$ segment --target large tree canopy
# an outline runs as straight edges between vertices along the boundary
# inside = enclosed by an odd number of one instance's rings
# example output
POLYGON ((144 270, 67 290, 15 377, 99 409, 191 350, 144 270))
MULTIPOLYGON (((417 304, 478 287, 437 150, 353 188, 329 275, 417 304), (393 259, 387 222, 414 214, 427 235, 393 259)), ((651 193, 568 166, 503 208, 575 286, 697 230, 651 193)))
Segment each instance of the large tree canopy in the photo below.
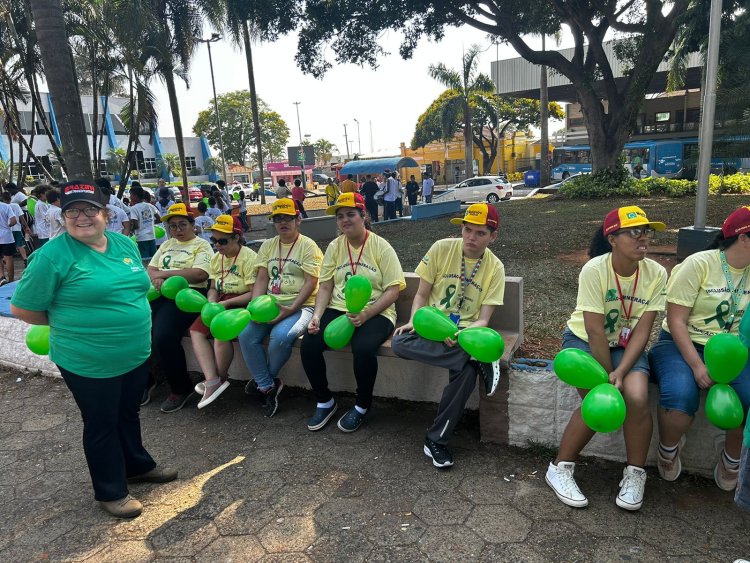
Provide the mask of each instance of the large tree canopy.
POLYGON ((332 51, 335 61, 376 65, 378 56, 385 54, 378 40, 383 30, 402 30, 404 38, 400 48, 401 57, 409 58, 422 37, 441 39, 447 26, 467 25, 496 36, 513 47, 523 58, 535 64, 546 65, 568 78, 576 89, 592 147, 593 168, 597 170, 616 166, 620 152, 634 126, 649 83, 672 43, 677 29, 703 9, 703 0, 592 0, 585 2, 574 0, 485 0, 478 1, 452 0, 360 0, 353 2, 322 0, 305 0, 297 57, 298 64, 304 70, 318 76, 332 66, 324 54, 332 51), (539 51, 531 48, 525 38, 530 34, 555 34, 564 26, 568 28, 576 44, 571 61, 554 51, 539 51), (618 49, 618 55, 631 70, 624 80, 617 82, 603 46, 604 38, 610 31, 627 38, 625 48, 618 49), (608 106, 602 103, 602 99, 608 99, 608 106))
MULTIPOLYGON (((222 136, 226 160, 243 164, 247 161, 256 161, 255 148, 256 144, 252 114, 250 93, 246 90, 239 90, 220 95, 217 99, 222 128, 222 136)), ((289 137, 289 129, 279 114, 273 111, 266 103, 258 99, 261 127, 261 137, 265 161, 283 157, 289 137)), ((200 112, 193 129, 194 134, 206 136, 213 148, 219 149, 219 137, 214 106, 211 102, 209 108, 200 112)))

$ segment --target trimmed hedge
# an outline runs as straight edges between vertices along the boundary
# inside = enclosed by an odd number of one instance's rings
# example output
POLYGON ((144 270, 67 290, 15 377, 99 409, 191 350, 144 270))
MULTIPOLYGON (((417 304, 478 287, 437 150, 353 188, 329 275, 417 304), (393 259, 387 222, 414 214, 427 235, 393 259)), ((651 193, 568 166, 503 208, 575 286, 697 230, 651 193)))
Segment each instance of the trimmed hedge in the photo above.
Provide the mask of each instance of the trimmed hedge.
MULTIPOLYGON (((592 174, 584 175, 575 178, 561 187, 560 193, 569 198, 604 198, 614 196, 637 197, 646 197, 657 196, 676 197, 695 196, 697 188, 697 181, 651 177, 643 179, 632 178, 623 167, 622 172, 609 169, 592 174)), ((750 194, 750 175, 740 173, 726 176, 711 175, 709 179, 709 193, 713 195, 720 194, 750 194)))

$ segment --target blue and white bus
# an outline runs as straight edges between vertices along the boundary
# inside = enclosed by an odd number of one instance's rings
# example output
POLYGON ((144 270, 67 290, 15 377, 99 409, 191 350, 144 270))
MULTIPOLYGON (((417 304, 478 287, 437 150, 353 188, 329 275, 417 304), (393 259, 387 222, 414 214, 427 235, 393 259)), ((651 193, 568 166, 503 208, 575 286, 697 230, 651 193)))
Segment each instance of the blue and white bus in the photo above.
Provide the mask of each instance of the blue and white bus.
MULTIPOLYGON (((622 154, 627 169, 636 177, 662 177, 691 179, 695 177, 698 152, 698 138, 693 138, 678 139, 634 141, 625 144, 622 154)), ((579 173, 590 173, 592 169, 590 145, 573 145, 554 148, 551 175, 554 180, 562 180, 579 173)), ((727 174, 736 172, 741 169, 750 167, 750 158, 730 155, 748 154, 747 139, 735 137, 716 141, 713 147, 711 163, 712 171, 722 171, 727 174)))

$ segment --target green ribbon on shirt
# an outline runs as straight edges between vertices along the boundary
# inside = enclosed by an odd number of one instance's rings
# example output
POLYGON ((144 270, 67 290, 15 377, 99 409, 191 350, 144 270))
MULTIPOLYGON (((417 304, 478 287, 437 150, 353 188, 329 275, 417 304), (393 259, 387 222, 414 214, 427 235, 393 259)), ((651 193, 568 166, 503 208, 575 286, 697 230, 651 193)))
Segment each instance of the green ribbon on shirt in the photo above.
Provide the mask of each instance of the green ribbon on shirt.
POLYGON ((731 309, 730 304, 727 300, 723 300, 715 309, 716 315, 708 318, 704 320, 704 324, 709 324, 715 320, 719 325, 720 328, 723 329, 726 323, 725 318, 730 312, 731 309))
POLYGON ((445 297, 440 301, 440 305, 444 305, 445 309, 450 308, 452 298, 455 294, 456 290, 456 285, 451 285, 446 288, 445 297))
POLYGON ((171 261, 171 256, 165 256, 162 261, 163 267, 164 269, 168 269, 171 261))
POLYGON ((617 322, 619 317, 619 313, 618 309, 612 309, 607 313, 605 323, 605 329, 611 333, 615 332, 617 322))

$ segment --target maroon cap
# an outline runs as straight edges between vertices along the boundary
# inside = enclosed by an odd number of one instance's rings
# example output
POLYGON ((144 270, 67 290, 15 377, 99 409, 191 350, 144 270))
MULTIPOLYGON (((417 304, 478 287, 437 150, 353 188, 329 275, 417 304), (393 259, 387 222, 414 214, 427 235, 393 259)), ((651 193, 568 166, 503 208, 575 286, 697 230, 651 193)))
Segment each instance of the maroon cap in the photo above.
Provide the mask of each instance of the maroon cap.
POLYGON ((722 230, 724 238, 730 238, 750 231, 750 207, 746 206, 737 209, 730 214, 723 223, 722 230))

